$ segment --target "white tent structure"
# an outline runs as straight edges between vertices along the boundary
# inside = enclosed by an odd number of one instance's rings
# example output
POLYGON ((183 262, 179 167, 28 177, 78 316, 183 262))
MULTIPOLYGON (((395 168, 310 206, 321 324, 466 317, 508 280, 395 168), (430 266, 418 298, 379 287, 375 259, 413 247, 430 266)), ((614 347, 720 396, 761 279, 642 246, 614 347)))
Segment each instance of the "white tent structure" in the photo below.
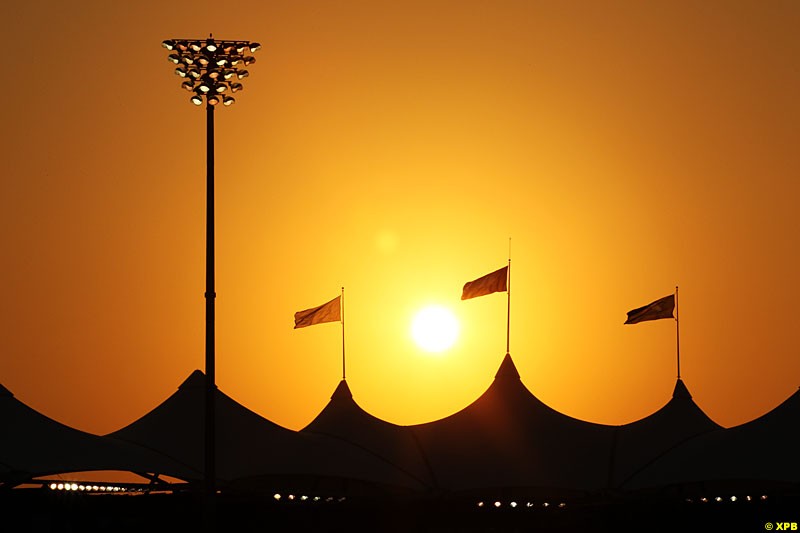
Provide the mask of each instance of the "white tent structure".
MULTIPOLYGON (((417 491, 424 487, 422 483, 407 473, 351 444, 320 435, 302 434, 282 427, 249 410, 218 390, 215 401, 217 442, 216 473, 220 484, 229 488, 298 489, 330 488, 341 492, 356 491, 375 492, 376 488, 389 491, 417 491)), ((201 480, 204 463, 204 411, 205 375, 196 369, 169 398, 138 420, 108 436, 116 440, 134 443, 155 450, 201 474, 196 479, 201 480)))
POLYGON ((354 400, 347 382, 343 379, 336 388, 329 403, 317 417, 301 431, 302 433, 324 435, 351 444, 417 479, 424 490, 434 490, 435 480, 415 436, 409 427, 396 425, 373 416, 362 409, 354 400))
POLYGON ((720 426, 710 419, 696 404, 682 380, 677 379, 672 397, 667 404, 654 413, 640 420, 617 427, 615 435, 615 448, 610 487, 615 488, 622 488, 627 480, 677 446, 695 436, 713 431, 720 430, 720 426))
MULTIPOLYGON (((671 399, 657 412, 629 424, 610 426, 574 419, 547 406, 524 386, 510 355, 506 354, 491 385, 476 401, 449 417, 423 424, 402 427, 372 416, 356 403, 346 381, 342 380, 322 412, 300 432, 288 430, 254 413, 218 390, 216 398, 218 486, 226 490, 297 491, 367 495, 371 498, 401 495, 418 498, 488 494, 605 500, 619 494, 712 484, 784 487, 800 485, 800 390, 764 416, 728 430, 718 426, 696 405, 682 380, 677 380, 671 399)), ((197 369, 159 406, 129 425, 106 436, 91 435, 56 422, 25 405, 0 385, 0 486, 12 486, 45 476, 70 472, 103 471, 135 472, 151 479, 163 475, 198 483, 203 479, 204 443, 205 375, 197 369)))
POLYGON ((120 471, 144 474, 164 474, 179 478, 191 477, 196 474, 193 470, 151 450, 136 445, 102 437, 77 430, 46 417, 18 400, 8 389, 0 385, 0 484, 11 486, 44 476, 74 472, 99 471, 120 471))
POLYGON ((440 420, 414 426, 399 426, 379 419, 364 411, 354 400, 347 382, 342 379, 324 410, 302 432, 329 435, 355 445, 409 473, 436 492, 507 490, 559 495, 580 495, 595 491, 616 490, 629 478, 679 444, 697 435, 720 429, 693 401, 683 381, 677 380, 672 397, 664 407, 639 421, 620 426, 606 426, 578 420, 559 413, 539 401, 522 383, 510 355, 506 355, 491 387, 473 403, 458 413, 440 420))
POLYGON ((493 382, 486 392, 466 408, 444 419, 412 427, 440 487, 451 492, 477 491, 489 489, 511 491, 516 490, 545 495, 580 495, 605 488, 608 483, 608 472, 613 450, 614 427, 582 421, 557 412, 540 401, 523 385, 510 355, 506 354, 493 382))
POLYGON ((789 485, 800 486, 800 389, 774 409, 754 420, 735 427, 708 432, 688 440, 657 459, 649 466, 630 479, 624 486, 629 489, 652 489, 668 487, 687 487, 691 485, 730 487, 772 487, 789 485))

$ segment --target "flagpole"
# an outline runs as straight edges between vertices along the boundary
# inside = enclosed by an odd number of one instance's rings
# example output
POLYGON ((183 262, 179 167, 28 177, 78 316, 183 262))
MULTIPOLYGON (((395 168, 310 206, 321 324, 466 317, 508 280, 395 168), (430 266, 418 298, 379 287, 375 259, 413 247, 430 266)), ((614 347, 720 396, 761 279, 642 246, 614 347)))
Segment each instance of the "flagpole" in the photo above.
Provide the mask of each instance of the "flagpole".
POLYGON ((341 289, 341 314, 342 336, 342 380, 346 380, 345 363, 345 336, 344 303, 344 286, 341 289))
POLYGON ((509 236, 508 270, 507 285, 507 334, 506 353, 510 355, 510 310, 511 288, 511 282, 510 284, 511 276, 511 239, 509 236))
POLYGON ((677 363, 677 379, 681 380, 680 363, 680 346, 679 323, 679 319, 678 296, 678 285, 675 288, 675 311, 676 329, 677 363))

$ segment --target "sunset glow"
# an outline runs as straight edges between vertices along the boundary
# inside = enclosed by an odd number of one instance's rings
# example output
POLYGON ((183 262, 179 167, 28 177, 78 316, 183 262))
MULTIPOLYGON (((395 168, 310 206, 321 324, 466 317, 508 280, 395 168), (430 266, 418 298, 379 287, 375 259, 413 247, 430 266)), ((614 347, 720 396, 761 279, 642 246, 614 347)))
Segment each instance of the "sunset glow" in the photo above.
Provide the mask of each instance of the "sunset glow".
POLYGON ((487 390, 506 352, 506 293, 460 301, 463 284, 505 265, 513 237, 510 350, 523 383, 546 404, 570 416, 599 423, 624 424, 653 413, 669 399, 676 377, 676 323, 666 320, 624 326, 627 311, 680 289, 680 374, 703 411, 723 426, 745 423, 775 407, 800 386, 800 336, 796 307, 800 297, 800 216, 800 97, 800 2, 596 2, 458 0, 247 2, 230 11, 203 0, 186 9, 165 10, 160 2, 44 1, 7 3, 6 42, 23 44, 24 52, 6 53, 5 69, 21 82, 0 119, 2 178, 0 237, 5 300, 0 309, 0 382, 19 399, 59 422, 104 435, 146 414, 204 364, 206 110, 192 105, 161 44, 164 38, 202 36, 258 41, 262 46, 234 105, 215 109, 216 249, 216 382, 219 389, 265 418, 292 429, 303 428, 324 408, 342 375, 344 341, 347 381, 360 407, 397 425, 427 422, 457 412, 487 390), (293 313, 331 300, 346 286, 345 322, 294 330, 293 313), (419 319, 421 332, 411 334, 413 317, 433 301, 458 319, 419 319))

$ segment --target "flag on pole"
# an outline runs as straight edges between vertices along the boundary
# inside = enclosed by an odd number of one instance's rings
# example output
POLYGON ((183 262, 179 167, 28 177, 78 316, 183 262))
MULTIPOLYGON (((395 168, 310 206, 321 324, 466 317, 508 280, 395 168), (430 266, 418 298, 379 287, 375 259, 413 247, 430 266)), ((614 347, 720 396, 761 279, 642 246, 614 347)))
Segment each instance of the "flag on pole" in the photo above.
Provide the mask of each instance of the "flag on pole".
POLYGON ((463 288, 461 300, 465 300, 497 292, 502 292, 507 291, 508 265, 498 270, 472 281, 466 283, 463 288))
POLYGON ((294 329, 313 325, 321 323, 339 321, 341 320, 341 296, 337 296, 336 298, 320 306, 296 312, 294 316, 295 324, 294 329))
POLYGON ((668 318, 674 318, 673 313, 675 306, 675 294, 661 298, 645 306, 632 310, 627 313, 627 319, 624 324, 635 324, 640 322, 668 318))

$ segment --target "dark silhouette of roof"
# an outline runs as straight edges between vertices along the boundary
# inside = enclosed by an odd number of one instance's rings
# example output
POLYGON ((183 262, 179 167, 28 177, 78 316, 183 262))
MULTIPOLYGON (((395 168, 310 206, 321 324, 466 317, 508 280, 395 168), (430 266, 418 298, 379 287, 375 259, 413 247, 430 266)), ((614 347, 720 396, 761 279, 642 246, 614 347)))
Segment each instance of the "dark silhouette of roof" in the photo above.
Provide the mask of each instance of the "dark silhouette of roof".
MULTIPOLYGON (((424 494, 465 494, 490 491, 573 496, 693 484, 738 481, 799 484, 800 480, 800 391, 760 418, 730 429, 720 428, 696 405, 684 383, 678 378, 671 398, 660 410, 635 422, 618 426, 601 425, 569 417, 547 406, 525 387, 510 355, 506 354, 492 383, 480 397, 456 414, 428 423, 401 427, 369 414, 356 403, 345 379, 339 383, 325 409, 301 432, 286 429, 249 410, 220 391, 216 390, 217 472, 220 483, 230 489, 329 487, 341 492, 424 494)), ((197 369, 164 402, 132 424, 103 437, 79 431, 50 419, 20 402, 0 384, 0 484, 11 485, 44 475, 79 471, 112 470, 162 474, 194 482, 203 479, 204 445, 205 375, 197 369)))
POLYGON ((631 489, 694 483, 745 481, 756 481, 764 483, 800 483, 800 459, 797 452, 800 448, 800 389, 774 409, 754 420, 735 427, 708 432, 688 440, 655 461, 632 478, 626 485, 631 489))
POLYGON ((191 475, 191 471, 156 453, 133 444, 121 442, 77 430, 46 417, 18 400, 8 389, 0 385, 0 474, 0 478, 6 483, 14 484, 31 478, 60 473, 91 471, 124 471, 150 473, 166 472, 176 477, 191 475))
POLYGON ((466 408, 444 419, 412 427, 423 449, 438 483, 444 490, 459 491, 493 488, 514 488, 541 489, 550 494, 580 492, 605 488, 608 483, 609 467, 612 456, 614 427, 582 421, 557 412, 540 401, 523 385, 510 355, 506 354, 493 382, 486 392, 466 408))
POLYGON ((329 402, 319 415, 301 431, 307 433, 326 435, 344 441, 360 448, 410 475, 428 489, 434 488, 435 482, 414 435, 408 427, 396 425, 377 418, 363 410, 354 400, 347 383, 343 378, 338 385, 329 402))
MULTIPOLYGON (((260 478, 309 479, 333 478, 407 490, 420 490, 421 483, 404 472, 350 444, 320 435, 301 434, 278 425, 245 408, 217 389, 215 397, 217 441, 216 476, 221 480, 229 482, 260 478)), ((205 375, 196 369, 184 382, 175 393, 150 412, 131 424, 109 435, 114 438, 137 443, 158 451, 198 472, 203 472, 204 462, 204 413, 205 375)))
POLYGON ((625 482, 639 471, 678 445, 699 434, 721 429, 719 425, 714 422, 697 406, 683 381, 677 379, 672 397, 667 404, 654 413, 640 420, 618 427, 616 435, 614 464, 610 486, 617 488, 623 486, 625 482))
POLYGON ((682 380, 677 380, 671 400, 658 411, 636 422, 620 426, 606 426, 578 420, 554 411, 536 398, 522 383, 511 356, 507 354, 500 365, 494 382, 484 394, 461 412, 441 420, 415 426, 399 426, 379 419, 364 411, 354 400, 346 381, 340 382, 326 407, 303 431, 329 435, 354 444, 425 481, 426 485, 447 490, 465 490, 490 487, 543 487, 574 491, 619 487, 633 475, 679 444, 697 435, 720 429, 695 403, 682 380))

